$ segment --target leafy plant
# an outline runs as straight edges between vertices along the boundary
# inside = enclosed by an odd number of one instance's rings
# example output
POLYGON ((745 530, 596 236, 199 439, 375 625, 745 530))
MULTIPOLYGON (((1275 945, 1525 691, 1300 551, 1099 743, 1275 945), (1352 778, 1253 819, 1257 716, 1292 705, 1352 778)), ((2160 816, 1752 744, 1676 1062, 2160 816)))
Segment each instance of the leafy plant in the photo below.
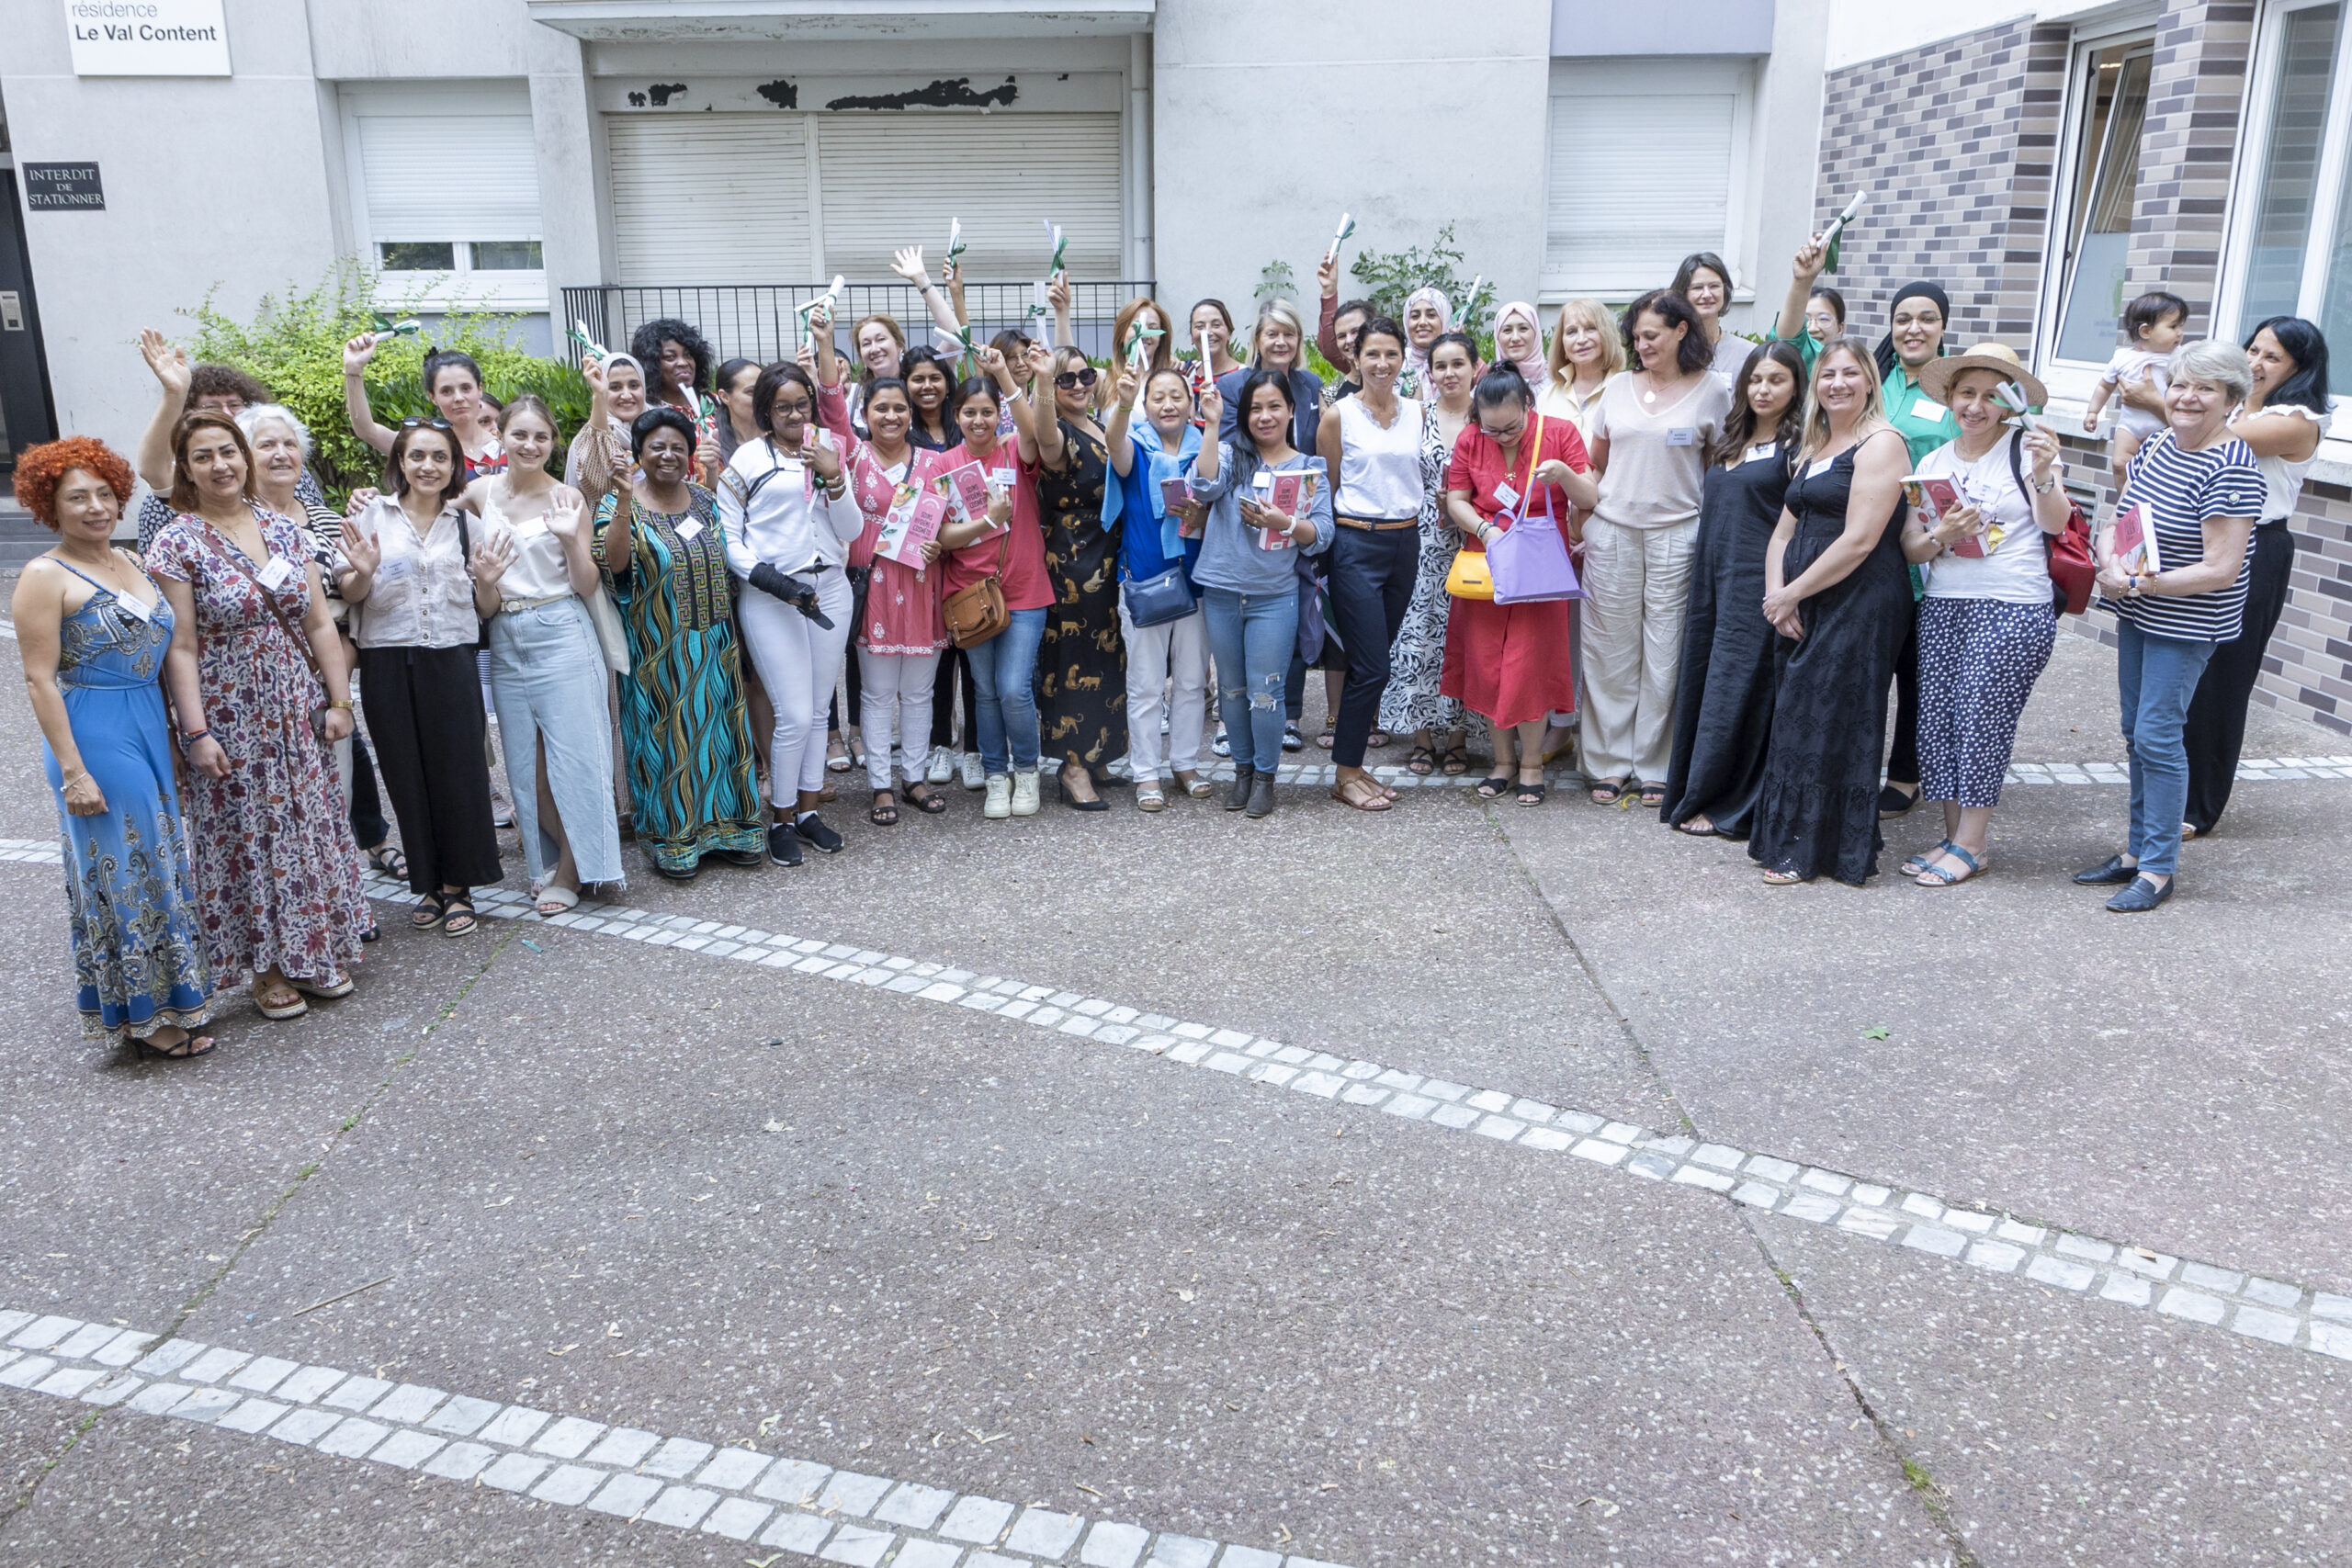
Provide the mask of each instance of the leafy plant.
MULTIPOLYGON (((345 340, 375 326, 379 308, 377 280, 370 268, 345 257, 307 291, 262 297, 250 321, 238 321, 215 307, 209 295, 186 314, 198 329, 188 352, 198 361, 232 365, 254 375, 311 429, 313 439, 313 467, 335 503, 353 488, 380 483, 383 459, 352 433, 344 405, 342 355, 345 340)), ((430 334, 434 344, 470 354, 481 367, 489 393, 502 401, 527 391, 546 400, 567 436, 586 419, 591 400, 584 379, 566 363, 525 353, 511 338, 511 319, 490 314, 452 312, 430 334)), ((433 413, 422 382, 422 361, 427 344, 423 336, 400 336, 382 344, 366 377, 372 409, 379 423, 433 413)))
POLYGON ((1452 303, 1454 329, 1469 332, 1480 344, 1482 355, 1491 355, 1490 339, 1476 327, 1495 300, 1494 284, 1459 272, 1464 256, 1455 243, 1453 223, 1449 222, 1439 231, 1427 249, 1418 246, 1385 253, 1367 246, 1358 252, 1349 270, 1382 313, 1402 321, 1407 298, 1424 286, 1439 288, 1452 303))
POLYGON ((1278 258, 1270 261, 1262 267, 1254 295, 1255 301, 1261 307, 1268 301, 1278 299, 1297 299, 1298 288, 1294 271, 1287 262, 1278 258))

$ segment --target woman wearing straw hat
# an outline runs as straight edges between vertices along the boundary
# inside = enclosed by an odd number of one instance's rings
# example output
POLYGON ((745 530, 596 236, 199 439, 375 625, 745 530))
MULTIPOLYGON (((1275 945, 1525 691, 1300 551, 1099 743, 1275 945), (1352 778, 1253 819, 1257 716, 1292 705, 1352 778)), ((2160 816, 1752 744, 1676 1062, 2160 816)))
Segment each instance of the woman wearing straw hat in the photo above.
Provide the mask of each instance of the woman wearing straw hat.
POLYGON ((1918 743, 1922 798, 1944 804, 1944 838, 1902 867, 1921 886, 1947 887, 1990 869, 1986 839, 2023 707, 2053 648, 2055 617, 2045 540, 2065 530, 2071 509, 2052 431, 2013 429, 1999 393, 2012 385, 2030 407, 2045 401, 2045 389, 2006 344, 1989 342, 1925 365, 1918 377, 1921 391, 1951 411, 1960 433, 1915 465, 1921 483, 1901 538, 1905 558, 1926 574, 1917 633, 1919 681, 1918 743), (1953 505, 1934 506, 1935 479, 1951 484, 1953 505))

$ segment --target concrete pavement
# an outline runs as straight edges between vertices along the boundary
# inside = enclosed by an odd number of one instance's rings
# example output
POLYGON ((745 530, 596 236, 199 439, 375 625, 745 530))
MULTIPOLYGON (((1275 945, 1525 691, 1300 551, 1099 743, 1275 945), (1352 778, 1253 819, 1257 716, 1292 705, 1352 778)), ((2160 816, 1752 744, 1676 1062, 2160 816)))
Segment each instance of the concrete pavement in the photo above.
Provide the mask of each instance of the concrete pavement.
MULTIPOLYGON (((886 831, 837 807, 850 851, 795 872, 713 870, 686 888, 639 874, 627 906, 562 928, 503 919, 465 942, 385 927, 354 997, 286 1026, 236 1010, 215 1058, 181 1067, 107 1056, 74 1037, 54 865, 0 863, 0 928, 26 958, 0 986, 22 1060, 0 1119, 0 1313, 25 1314, 0 1341, 0 1559, 16 1562, 790 1562, 1215 1564, 1499 1562, 2329 1562, 2352 1554, 2342 1430, 2352 1406, 2352 1280, 2344 1227, 2344 896, 2312 852, 2352 803, 2352 779, 2245 784, 2220 836, 2188 849, 2180 898, 2146 921, 2107 918, 2064 874, 2112 850, 2123 797, 2114 784, 2014 786, 1996 824, 1996 873, 1971 886, 1767 889, 1741 851, 1562 795, 1533 812, 1427 788, 1372 819, 1299 789, 1262 825, 1199 804, 987 825, 971 795, 886 831), (169 1335, 232 1352, 166 1367, 169 1335)), ((2024 726, 2020 761, 2114 761, 2112 671, 2099 649, 2065 638, 2024 726)), ((25 704, 0 698, 0 835, 54 838, 25 704)), ((2352 744, 2256 709, 2249 756, 2333 756, 2352 744)), ((1889 827, 1897 854, 1935 837, 1917 817, 1889 827)))

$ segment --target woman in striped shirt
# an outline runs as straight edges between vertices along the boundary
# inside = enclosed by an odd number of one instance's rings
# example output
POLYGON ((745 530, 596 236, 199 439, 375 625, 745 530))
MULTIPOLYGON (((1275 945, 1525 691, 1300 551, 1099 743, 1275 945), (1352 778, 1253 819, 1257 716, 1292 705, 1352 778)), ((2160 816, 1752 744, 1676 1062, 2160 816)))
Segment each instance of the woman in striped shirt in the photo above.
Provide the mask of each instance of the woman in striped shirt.
POLYGON ((2144 442, 2131 463, 2119 508, 2138 507, 2154 550, 2119 554, 2113 524, 2098 541, 2098 584, 2103 601, 2119 617, 2119 682, 2123 731, 2130 755, 2131 821, 2126 851, 2075 876, 2079 885, 2121 886, 2105 907, 2117 913, 2153 910, 2172 896, 2189 774, 2183 736, 2188 708, 2215 647, 2239 636, 2248 590, 2248 539, 2264 504, 2264 482, 2253 450, 2229 429, 2230 413, 2252 389, 2246 352, 2224 341, 2204 340, 2177 348, 2168 366, 2167 427, 2144 442))

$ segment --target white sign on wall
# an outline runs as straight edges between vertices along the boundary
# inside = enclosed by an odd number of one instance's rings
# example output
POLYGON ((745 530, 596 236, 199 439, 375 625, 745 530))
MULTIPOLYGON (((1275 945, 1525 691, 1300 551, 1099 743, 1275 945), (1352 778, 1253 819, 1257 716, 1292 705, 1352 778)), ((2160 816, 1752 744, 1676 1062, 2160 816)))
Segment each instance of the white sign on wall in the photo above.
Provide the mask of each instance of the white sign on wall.
POLYGON ((232 73, 221 0, 63 0, 76 75, 228 75, 232 73))

